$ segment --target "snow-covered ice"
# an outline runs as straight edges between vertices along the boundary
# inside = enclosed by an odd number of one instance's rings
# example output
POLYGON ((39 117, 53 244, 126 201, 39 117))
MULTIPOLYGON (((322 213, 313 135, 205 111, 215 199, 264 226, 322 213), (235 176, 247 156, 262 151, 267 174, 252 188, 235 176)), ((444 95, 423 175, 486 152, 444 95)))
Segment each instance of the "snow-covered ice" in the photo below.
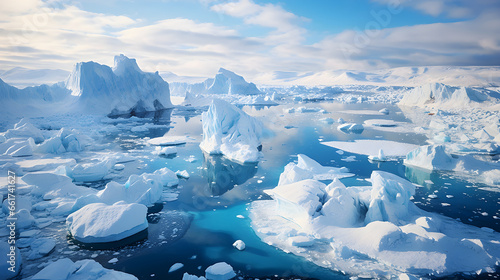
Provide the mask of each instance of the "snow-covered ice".
POLYGON ((375 157, 379 156, 379 151, 383 150, 385 157, 404 157, 410 152, 418 148, 418 145, 411 144, 392 141, 386 140, 369 140, 364 139, 360 140, 355 140, 354 142, 334 141, 329 141, 321 142, 321 144, 352 153, 360 154, 375 157))
POLYGON ((241 251, 245 249, 246 245, 242 240, 238 240, 233 243, 233 247, 234 247, 239 250, 241 251))
POLYGON ((86 279, 90 280, 107 279, 135 280, 139 279, 134 276, 126 273, 104 268, 102 265, 95 261, 90 259, 81 260, 74 262, 67 258, 63 258, 51 263, 46 267, 29 279, 36 280, 69 280, 86 279))
POLYGON ((202 113, 203 129, 203 140, 200 145, 200 148, 207 153, 212 154, 222 154, 227 158, 234 161, 243 163, 248 162, 258 162, 260 155, 261 138, 264 129, 262 123, 236 107, 222 100, 214 99, 207 112, 202 113))
POLYGON ((85 206, 68 216, 66 220, 68 230, 75 239, 84 243, 101 243, 118 241, 140 232, 148 228, 148 223, 146 219, 147 211, 147 207, 141 204, 134 203, 128 204, 122 202, 118 202, 112 205, 100 203, 93 203, 85 206))

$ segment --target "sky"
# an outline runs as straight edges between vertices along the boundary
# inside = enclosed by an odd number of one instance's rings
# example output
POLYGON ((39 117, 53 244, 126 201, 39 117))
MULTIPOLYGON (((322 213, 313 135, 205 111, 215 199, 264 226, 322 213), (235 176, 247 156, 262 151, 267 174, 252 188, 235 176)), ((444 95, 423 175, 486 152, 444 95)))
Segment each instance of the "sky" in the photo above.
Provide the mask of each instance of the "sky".
POLYGON ((135 59, 144 71, 172 72, 181 76, 212 77, 221 66, 258 82, 267 83, 286 77, 297 77, 306 73, 340 70, 370 70, 409 66, 500 66, 500 0, 323 0, 283 0, 279 1, 251 0, 107 0, 68 1, 54 0, 19 0, 0 2, 0 69, 7 70, 16 67, 35 69, 62 69, 70 71, 76 62, 93 61, 111 66, 115 55, 122 54, 135 59))

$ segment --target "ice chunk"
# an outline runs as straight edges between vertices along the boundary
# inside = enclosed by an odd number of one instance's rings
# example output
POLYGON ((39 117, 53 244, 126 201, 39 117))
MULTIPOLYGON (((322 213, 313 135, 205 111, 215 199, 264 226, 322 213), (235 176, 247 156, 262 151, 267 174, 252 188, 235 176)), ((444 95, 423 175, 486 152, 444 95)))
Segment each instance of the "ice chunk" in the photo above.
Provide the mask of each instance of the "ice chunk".
POLYGON ((277 213, 282 216, 293 221, 301 227, 306 228, 310 225, 311 219, 321 208, 326 195, 325 191, 326 185, 316 180, 307 179, 305 180, 286 185, 281 185, 269 190, 265 190, 264 192, 272 197, 276 201, 277 209, 277 213))
POLYGON ((383 149, 380 149, 378 155, 379 156, 369 156, 369 159, 373 161, 387 161, 387 157, 386 157, 384 152, 383 149))
POLYGON ((172 146, 186 144, 187 142, 191 142, 194 140, 193 139, 187 136, 179 136, 163 135, 165 136, 150 139, 148 142, 149 144, 157 146, 172 146))
POLYGON ((354 133, 358 134, 362 133, 364 129, 363 125, 359 124, 351 123, 346 123, 339 125, 337 128, 337 130, 348 133, 354 133))
POLYGON ((40 130, 30 123, 25 119, 21 119, 14 127, 14 129, 10 129, 5 132, 4 135, 7 139, 12 138, 31 138, 33 139, 35 143, 40 143, 44 141, 44 139, 43 135, 40 130))
POLYGON ((181 178, 189 179, 190 177, 189 173, 185 170, 181 170, 183 171, 178 171, 177 170, 176 175, 181 178))
POLYGON ((182 268, 183 266, 184 268, 184 264, 180 263, 176 263, 174 264, 169 268, 168 273, 170 273, 178 270, 182 268))
POLYGON ((154 153, 158 155, 163 155, 167 156, 175 154, 177 154, 177 148, 175 147, 155 147, 155 149, 154 153))
POLYGON ((242 240, 238 240, 233 243, 233 247, 235 247, 237 249, 241 251, 245 249, 246 245, 245 244, 242 240))
POLYGON ((77 197, 94 193, 94 191, 90 189, 85 187, 77 186, 73 184, 71 178, 63 175, 59 175, 51 173, 40 172, 38 173, 29 173, 23 176, 22 179, 27 184, 35 185, 35 187, 30 194, 37 196, 41 196, 44 200, 48 200, 56 198, 67 197, 77 197))
POLYGON ((381 149, 383 149, 384 157, 403 157, 413 150, 417 149, 420 146, 416 145, 398 142, 385 140, 356 140, 353 142, 333 141, 329 141, 323 142, 321 144, 342 150, 352 153, 360 154, 374 157, 378 156, 381 149))
POLYGON ((441 145, 429 145, 420 147, 408 153, 404 162, 405 165, 409 165, 418 167, 430 170, 452 170, 456 167, 457 161, 448 155, 445 151, 445 146, 441 145))
POLYGON ((14 139, 10 139, 0 145, 0 154, 11 155, 9 156, 18 157, 31 156, 33 153, 33 149, 36 145, 31 137, 26 140, 22 140, 15 138, 14 139))
POLYGON ((228 280, 233 278, 237 275, 236 274, 233 269, 232 266, 224 262, 220 262, 215 264, 208 267, 205 271, 205 277, 209 280, 228 280))
POLYGON ((34 149, 35 152, 40 153, 45 153, 60 154, 66 152, 66 150, 63 145, 61 139, 58 137, 53 137, 36 146, 34 149))
POLYGON ((298 160, 297 167, 307 171, 313 175, 313 179, 318 180, 332 180, 335 178, 340 178, 349 177, 353 175, 348 173, 348 169, 344 167, 338 168, 320 165, 319 163, 315 161, 303 154, 298 154, 298 160))
POLYGON ((90 280, 109 279, 132 280, 138 280, 135 276, 126 273, 104 268, 96 261, 88 259, 74 262, 67 258, 63 258, 51 263, 46 267, 29 279, 36 280, 70 280, 85 279, 90 280))
POLYGON ((33 227, 31 226, 35 225, 35 220, 34 218, 29 211, 25 209, 21 209, 15 214, 15 218, 17 218, 17 220, 16 227, 19 229, 23 229, 33 227))
POLYGON ((127 181, 123 184, 112 181, 106 184, 105 188, 96 194, 92 194, 78 198, 73 205, 72 211, 78 210, 86 204, 99 202, 111 205, 119 201, 124 201, 128 203, 138 203, 150 206, 157 202, 162 198, 163 188, 165 186, 172 186, 177 185, 179 181, 176 174, 172 171, 165 167, 152 173, 144 173, 140 175, 131 175, 127 181))
POLYGON ((35 260, 43 257, 49 254, 54 248, 56 244, 56 242, 51 238, 39 238, 37 239, 31 243, 30 248, 31 249, 30 253, 27 258, 29 260, 35 260))
POLYGON ((72 168, 68 170, 68 176, 72 178, 78 182, 93 182, 102 180, 107 175, 114 164, 114 162, 107 160, 100 161, 87 163, 78 164, 72 168))
POLYGON ((321 212, 324 217, 319 217, 321 224, 345 227, 349 227, 353 226, 359 222, 361 214, 360 211, 360 205, 359 200, 356 195, 349 190, 336 178, 332 183, 327 186, 326 189, 330 198, 326 202, 322 207, 321 212))
POLYGON ((381 171, 373 171, 371 176, 372 188, 370 202, 366 216, 365 222, 368 223, 375 221, 388 221, 398 225, 402 220, 406 220, 416 209, 410 199, 415 193, 415 187, 412 183, 393 174, 381 171))
POLYGON ((263 127, 262 123, 236 107, 222 100, 214 99, 207 112, 202 113, 203 129, 203 140, 200 145, 200 148, 207 153, 212 154, 222 154, 229 159, 234 161, 243 163, 248 162, 257 162, 260 156, 261 138, 263 131, 263 127))
POLYGON ((307 179, 313 179, 313 174, 299 167, 294 163, 293 162, 286 165, 284 171, 280 175, 278 186, 283 185, 285 185, 300 181, 307 179))
POLYGON ((202 276, 198 277, 198 276, 187 274, 189 273, 184 273, 183 276, 182 280, 206 280, 206 278, 202 276))
POLYGON ((388 115, 389 114, 389 110, 386 108, 382 108, 384 109, 379 110, 379 112, 385 115, 388 115))
POLYGON ((134 203, 132 204, 119 203, 108 205, 101 203, 96 203, 90 204, 71 214, 67 217, 66 222, 68 230, 75 239, 84 243, 98 243, 118 241, 140 232, 148 228, 148 223, 146 219, 147 211, 147 207, 141 204, 134 203))

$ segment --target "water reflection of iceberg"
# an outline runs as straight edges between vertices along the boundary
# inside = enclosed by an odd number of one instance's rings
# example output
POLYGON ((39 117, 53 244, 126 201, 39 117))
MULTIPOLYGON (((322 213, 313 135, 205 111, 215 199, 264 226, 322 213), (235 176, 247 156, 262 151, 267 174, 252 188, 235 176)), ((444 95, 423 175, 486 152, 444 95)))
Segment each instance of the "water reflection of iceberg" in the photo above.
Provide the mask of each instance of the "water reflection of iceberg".
POLYGON ((240 164, 229 160, 220 155, 209 155, 204 152, 204 169, 206 173, 205 175, 208 181, 208 194, 216 196, 221 195, 234 188, 236 185, 240 185, 244 183, 255 175, 257 171, 257 163, 252 163, 240 164))
POLYGON ((430 181, 432 172, 431 171, 415 167, 406 166, 405 173, 406 178, 410 181, 417 184, 422 185, 424 185, 426 180, 427 182, 429 179, 430 181))

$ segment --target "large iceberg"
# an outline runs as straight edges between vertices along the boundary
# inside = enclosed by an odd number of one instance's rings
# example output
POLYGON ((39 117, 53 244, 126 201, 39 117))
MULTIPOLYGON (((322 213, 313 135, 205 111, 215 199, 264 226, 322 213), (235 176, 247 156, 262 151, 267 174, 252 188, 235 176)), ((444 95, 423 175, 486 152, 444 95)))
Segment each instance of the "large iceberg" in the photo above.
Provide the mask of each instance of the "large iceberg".
POLYGON ((122 202, 118 202, 112 205, 108 205, 103 203, 93 203, 88 205, 69 215, 66 220, 68 230, 75 239, 84 243, 99 243, 119 241, 142 231, 148 228, 148 223, 146 218, 147 212, 147 207, 141 204, 134 203, 128 204, 122 202))
POLYGON ((243 77, 221 67, 214 78, 210 78, 201 83, 190 84, 182 83, 173 83, 173 89, 177 95, 183 95, 187 92, 193 95, 208 94, 238 95, 258 95, 263 94, 256 86, 254 83, 248 83, 243 77))
POLYGON ((263 126, 260 121, 250 116, 237 107, 219 99, 214 99, 207 112, 202 113, 203 131, 203 140, 200 144, 200 148, 207 153, 212 154, 222 154, 229 159, 235 161, 243 163, 248 162, 258 162, 260 155, 261 143, 261 139, 263 132, 263 126))
POLYGON ((460 272, 473 273, 480 271, 493 272, 500 259, 500 234, 491 230, 473 227, 444 216, 419 209, 411 200, 416 187, 408 181, 390 173, 375 170, 370 177, 371 186, 347 187, 336 179, 328 186, 316 180, 308 179, 277 187, 266 191, 274 200, 252 201, 250 216, 254 230, 263 241, 312 261, 318 265, 365 278, 392 278, 404 273, 420 276, 432 275, 441 276, 460 272))
POLYGON ((114 114, 134 114, 163 109, 172 107, 168 83, 163 80, 158 73, 145 73, 138 66, 135 59, 131 59, 123 55, 115 56, 115 65, 113 68, 93 62, 81 62, 76 64, 72 72, 65 83, 66 87, 71 91, 73 96, 78 96, 78 103, 85 108, 93 112, 109 113, 114 114))

